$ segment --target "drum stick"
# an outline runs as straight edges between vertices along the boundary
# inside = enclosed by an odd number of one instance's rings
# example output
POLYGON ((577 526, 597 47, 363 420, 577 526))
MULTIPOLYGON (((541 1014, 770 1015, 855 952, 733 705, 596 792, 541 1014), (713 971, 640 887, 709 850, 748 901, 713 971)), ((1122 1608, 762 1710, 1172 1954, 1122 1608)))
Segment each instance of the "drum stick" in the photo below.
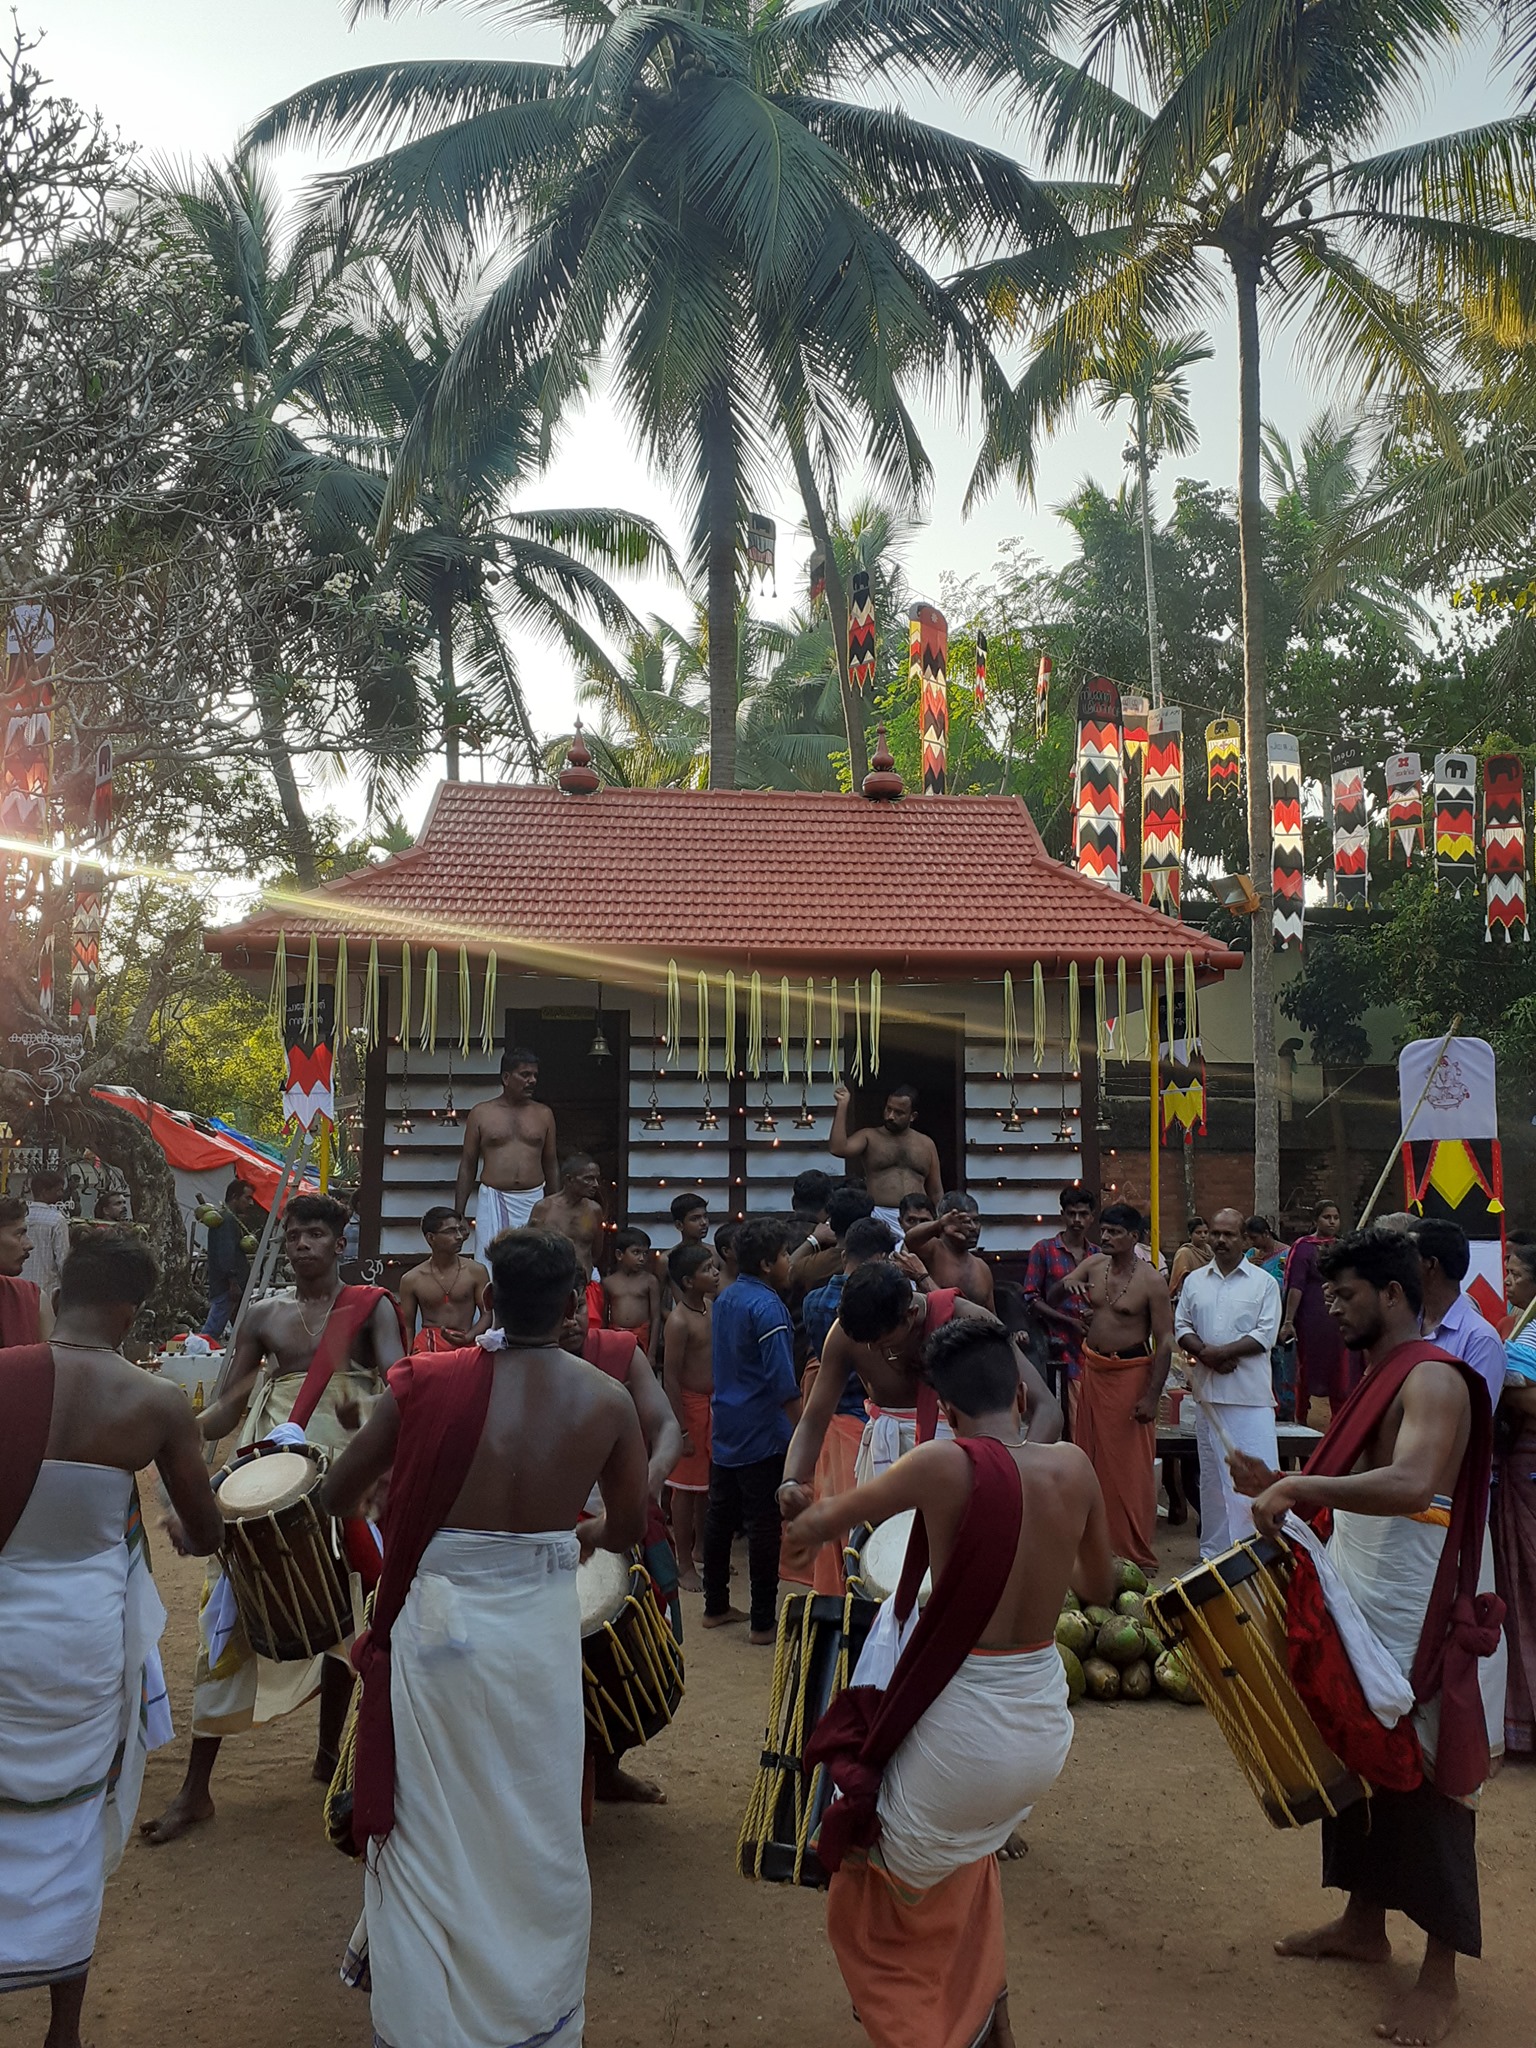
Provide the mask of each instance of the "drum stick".
POLYGON ((1402 1126, 1400 1133, 1356 1225, 1359 1230, 1365 1228, 1381 1196, 1394 1165, 1399 1161, 1403 1145, 1428 1094, 1450 1041, 1461 1025, 1462 1015, 1457 1013, 1439 1046, 1418 1099, 1402 1126))
MULTIPOLYGON (((1190 1391, 1197 1405, 1208 1421, 1217 1437, 1225 1456, 1229 1458, 1237 1454, 1238 1448, 1220 1423, 1214 1406, 1208 1402, 1191 1381, 1190 1391)), ((1197 1371, 1204 1371, 1195 1361, 1191 1361, 1197 1371)))

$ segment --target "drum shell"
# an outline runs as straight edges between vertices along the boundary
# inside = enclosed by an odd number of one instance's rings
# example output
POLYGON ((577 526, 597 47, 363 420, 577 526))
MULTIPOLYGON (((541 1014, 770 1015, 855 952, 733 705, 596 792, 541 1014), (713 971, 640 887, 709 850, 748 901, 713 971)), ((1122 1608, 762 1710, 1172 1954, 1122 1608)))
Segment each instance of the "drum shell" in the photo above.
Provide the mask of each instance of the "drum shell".
MULTIPOLYGON (((251 1648, 259 1656, 278 1662, 305 1662, 343 1644, 354 1631, 350 1576, 341 1545, 339 1523, 315 1509, 312 1491, 276 1511, 228 1520, 219 1556, 251 1648)), ((257 1453, 255 1447, 233 1460, 228 1473, 257 1453)), ((316 1485, 326 1469, 322 1457, 317 1461, 316 1485)))
POLYGON ((1287 1546, 1266 1540, 1242 1542, 1147 1598, 1148 1617, 1166 1641, 1177 1644, 1190 1679, 1213 1714, 1272 1825, 1283 1828, 1304 1826, 1345 1809, 1367 1795, 1365 1783, 1329 1749, 1290 1679, 1284 1631, 1284 1594, 1293 1562, 1287 1546))
POLYGON ((630 1560, 628 1594, 618 1614, 582 1638, 583 1695, 590 1740, 614 1757, 654 1739, 673 1719, 684 1691, 682 1652, 657 1602, 649 1573, 636 1552, 630 1560))

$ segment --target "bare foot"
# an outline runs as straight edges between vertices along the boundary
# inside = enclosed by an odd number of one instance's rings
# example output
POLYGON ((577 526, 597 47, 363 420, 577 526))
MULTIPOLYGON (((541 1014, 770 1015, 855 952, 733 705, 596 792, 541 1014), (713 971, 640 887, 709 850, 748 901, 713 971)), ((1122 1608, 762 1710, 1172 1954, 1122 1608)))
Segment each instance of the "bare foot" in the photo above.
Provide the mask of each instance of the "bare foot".
POLYGON ((143 1841, 154 1846, 161 1846, 173 1841, 193 1826, 211 1821, 215 1814, 214 1804, 208 1795, 197 1796, 182 1789, 158 1818, 141 1824, 139 1831, 143 1841))
POLYGON ((749 1643, 755 1646, 766 1647, 776 1646, 777 1636, 776 1628, 766 1630, 750 1630, 749 1635, 749 1643))
POLYGON ((1408 1993, 1391 2016, 1376 2025, 1374 2030, 1377 2036, 1391 2043, 1404 2044, 1404 2048, 1430 2048, 1444 2039, 1459 2015, 1459 1999, 1454 1991, 1448 1992, 1427 1988, 1421 1983, 1408 1993))
POLYGON ((1317 1929, 1285 1937, 1275 1942, 1275 1952, 1282 1957, 1300 1957, 1314 1959, 1347 1959, 1369 1964, 1385 1964, 1391 1961, 1391 1944, 1385 1933, 1363 1932, 1350 1927, 1343 1917, 1317 1929))
POLYGON ((741 1611, 729 1607, 721 1613, 712 1615, 706 1612, 702 1618, 702 1626, 707 1629, 722 1627, 729 1625, 746 1623, 749 1617, 741 1611))
POLYGON ((333 1755, 328 1755, 324 1750, 317 1750, 312 1770, 313 1781, 329 1787, 334 1778, 338 1759, 333 1755))
POLYGON ((1009 1861, 1024 1858, 1028 1853, 1028 1844, 1025 1837, 1024 1828, 1020 1826, 1012 1831, 1008 1839, 997 1853, 999 1861, 1009 1861))
POLYGON ((697 1593, 702 1591, 702 1581, 697 1571, 688 1567, 680 1572, 678 1584, 680 1589, 691 1593, 697 1593))
POLYGON ((601 1801, 617 1803, 666 1804, 666 1796, 661 1787, 652 1781, 635 1776, 615 1767, 598 1770, 594 1785, 594 1796, 601 1801))

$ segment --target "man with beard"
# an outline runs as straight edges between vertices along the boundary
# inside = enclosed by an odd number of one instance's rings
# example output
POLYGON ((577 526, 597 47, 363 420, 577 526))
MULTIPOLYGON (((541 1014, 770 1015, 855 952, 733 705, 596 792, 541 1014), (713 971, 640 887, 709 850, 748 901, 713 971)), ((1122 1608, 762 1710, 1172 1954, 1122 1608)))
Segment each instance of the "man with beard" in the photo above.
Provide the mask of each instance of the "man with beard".
POLYGON ((903 1232, 898 1206, 905 1195, 922 1191, 937 1206, 943 1191, 938 1154, 932 1139, 914 1128, 918 1099, 916 1088, 903 1081, 888 1091, 880 1126, 849 1133, 850 1091, 840 1083, 835 1092, 835 1110, 829 1148, 833 1156, 845 1160, 851 1173, 862 1175, 877 1217, 888 1225, 900 1242, 903 1232))

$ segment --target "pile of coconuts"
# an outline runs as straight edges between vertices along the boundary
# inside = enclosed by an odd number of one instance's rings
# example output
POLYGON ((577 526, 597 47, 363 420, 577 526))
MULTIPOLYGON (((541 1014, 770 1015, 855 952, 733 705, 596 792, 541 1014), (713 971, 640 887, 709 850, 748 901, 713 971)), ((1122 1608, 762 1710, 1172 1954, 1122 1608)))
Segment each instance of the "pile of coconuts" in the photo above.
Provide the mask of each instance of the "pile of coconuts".
POLYGON ((1143 1701, 1158 1693, 1182 1704, 1199 1704, 1198 1697, 1178 1652, 1165 1645, 1147 1617, 1145 1602, 1149 1582, 1140 1568, 1128 1560, 1115 1559, 1116 1594, 1112 1607, 1083 1606, 1070 1590, 1054 1635, 1067 1678, 1070 1702, 1075 1705, 1080 1699, 1143 1701))

